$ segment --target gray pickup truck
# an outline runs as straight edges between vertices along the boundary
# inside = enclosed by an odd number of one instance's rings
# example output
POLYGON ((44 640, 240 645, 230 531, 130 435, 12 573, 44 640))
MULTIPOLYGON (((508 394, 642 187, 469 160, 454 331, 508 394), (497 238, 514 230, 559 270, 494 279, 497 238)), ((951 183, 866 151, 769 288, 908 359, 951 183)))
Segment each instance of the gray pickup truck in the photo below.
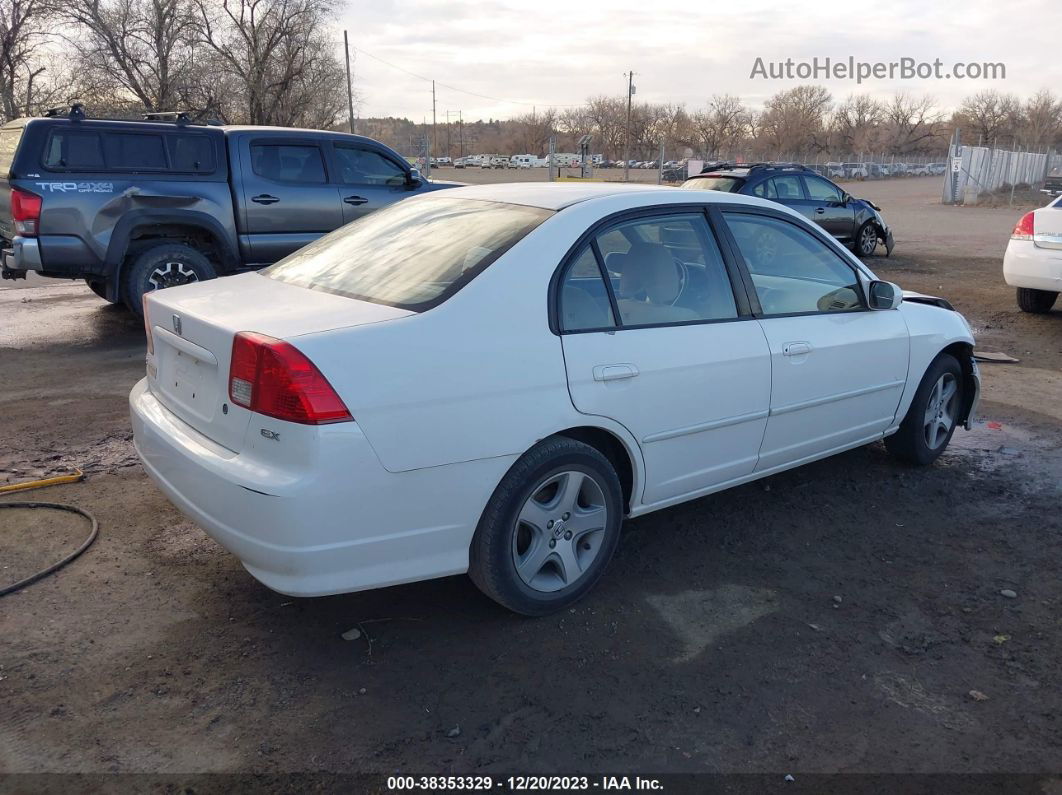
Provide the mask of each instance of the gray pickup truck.
POLYGON ((0 128, 0 258, 3 278, 23 278, 31 270, 50 277, 83 279, 98 296, 141 313, 144 292, 269 265, 335 228, 404 198, 457 184, 424 180, 399 154, 377 141, 350 134, 286 128, 196 125, 177 114, 157 114, 142 121, 90 119, 78 104, 65 113, 11 121, 0 128))

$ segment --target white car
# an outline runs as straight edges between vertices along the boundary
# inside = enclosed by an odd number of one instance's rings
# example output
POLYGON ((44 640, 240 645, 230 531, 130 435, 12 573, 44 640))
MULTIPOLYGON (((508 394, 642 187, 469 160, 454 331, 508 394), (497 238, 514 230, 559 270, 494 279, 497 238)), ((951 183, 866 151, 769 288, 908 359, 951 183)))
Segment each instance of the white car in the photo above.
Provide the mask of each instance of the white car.
POLYGON ((885 438, 888 449, 907 462, 931 463, 973 413, 980 389, 970 327, 944 300, 899 293, 819 228, 786 207, 750 196, 631 185, 522 183, 463 187, 398 202, 333 232, 264 270, 147 294, 147 375, 129 395, 135 444, 148 474, 170 499, 274 591, 301 596, 333 594, 467 572, 484 592, 516 612, 537 616, 565 607, 586 593, 601 575, 619 540, 620 522, 885 438))
POLYGON ((1022 311, 1034 313, 1045 313, 1051 310, 1062 288, 1062 195, 1048 205, 1025 214, 1017 223, 1011 235, 1004 257, 1003 271, 1006 283, 1016 288, 1018 306, 1022 311))

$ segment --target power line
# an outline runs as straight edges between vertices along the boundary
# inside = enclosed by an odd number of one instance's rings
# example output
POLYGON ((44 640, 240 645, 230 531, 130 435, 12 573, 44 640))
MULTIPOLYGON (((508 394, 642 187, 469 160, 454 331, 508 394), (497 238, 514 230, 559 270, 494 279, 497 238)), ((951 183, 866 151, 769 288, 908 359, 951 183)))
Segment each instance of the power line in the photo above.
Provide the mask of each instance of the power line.
MULTIPOLYGON (((439 86, 460 93, 496 102, 534 107, 539 103, 508 99, 480 93, 459 88, 452 85, 437 81, 423 75, 413 72, 379 57, 359 47, 352 47, 355 51, 367 56, 389 67, 426 82, 434 82, 439 86)), ((584 103, 574 103, 572 104, 547 104, 546 107, 557 108, 563 108, 582 107, 584 103)))

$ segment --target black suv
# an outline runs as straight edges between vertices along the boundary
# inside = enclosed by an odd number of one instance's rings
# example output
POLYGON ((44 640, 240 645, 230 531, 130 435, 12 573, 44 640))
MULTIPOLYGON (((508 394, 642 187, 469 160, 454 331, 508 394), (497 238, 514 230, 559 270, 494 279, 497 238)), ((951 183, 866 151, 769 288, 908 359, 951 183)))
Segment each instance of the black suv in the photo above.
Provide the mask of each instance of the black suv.
POLYGON ((854 198, 830 180, 804 165, 793 163, 763 163, 749 164, 715 163, 705 167, 700 174, 689 178, 681 187, 685 189, 708 189, 756 196, 774 201, 791 208, 818 224, 840 241, 850 245, 857 254, 865 257, 873 255, 880 239, 888 256, 894 247, 894 235, 880 213, 880 209, 868 200, 854 198))
POLYGON ((195 125, 180 114, 154 114, 141 121, 89 119, 79 104, 46 117, 14 120, 0 128, 0 257, 3 278, 24 278, 29 269, 51 277, 83 279, 97 295, 141 313, 144 292, 271 264, 333 229, 406 197, 458 184, 426 181, 397 152, 372 139, 342 133, 290 128, 195 125))

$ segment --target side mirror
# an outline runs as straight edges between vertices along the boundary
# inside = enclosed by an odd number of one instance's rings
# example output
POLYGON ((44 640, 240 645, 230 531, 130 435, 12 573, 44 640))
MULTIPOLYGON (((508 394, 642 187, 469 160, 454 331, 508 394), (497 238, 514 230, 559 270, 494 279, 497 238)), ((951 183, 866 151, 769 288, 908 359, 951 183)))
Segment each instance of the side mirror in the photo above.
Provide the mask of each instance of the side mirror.
POLYGON ((406 182, 409 187, 418 187, 423 180, 418 168, 412 168, 407 176, 406 182))
POLYGON ((879 281, 871 281, 868 287, 868 302, 871 309, 878 310, 889 310, 897 308, 902 302, 902 292, 899 286, 891 282, 879 281))

